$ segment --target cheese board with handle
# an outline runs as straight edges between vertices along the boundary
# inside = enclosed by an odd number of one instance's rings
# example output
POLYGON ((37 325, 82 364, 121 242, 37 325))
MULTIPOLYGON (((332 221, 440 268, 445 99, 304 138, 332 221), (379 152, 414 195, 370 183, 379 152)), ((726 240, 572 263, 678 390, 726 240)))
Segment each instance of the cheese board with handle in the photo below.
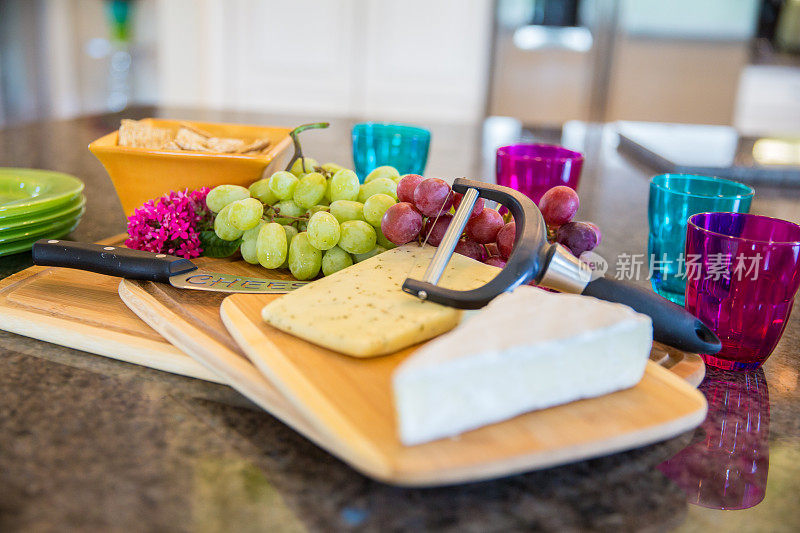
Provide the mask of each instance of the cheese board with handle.
MULTIPOLYGON (((0 329, 21 335, 115 359, 167 372, 224 384, 224 380, 174 346, 135 315, 119 298, 117 292, 119 278, 88 272, 54 267, 32 266, 0 281, 0 329)), ((99 244, 117 246, 124 241, 126 235, 118 235, 104 240, 99 244)))

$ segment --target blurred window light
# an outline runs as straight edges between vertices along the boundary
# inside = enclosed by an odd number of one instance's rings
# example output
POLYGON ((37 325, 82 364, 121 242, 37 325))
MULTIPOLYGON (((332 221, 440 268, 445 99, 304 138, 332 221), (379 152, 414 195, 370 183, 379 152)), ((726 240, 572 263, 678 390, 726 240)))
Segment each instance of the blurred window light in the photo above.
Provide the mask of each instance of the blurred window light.
POLYGON ((518 28, 514 33, 513 41, 516 47, 523 50, 561 49, 579 52, 587 52, 592 48, 593 40, 590 30, 584 27, 556 27, 531 25, 518 28))
POLYGON ((786 139, 765 138, 755 141, 753 149, 753 157, 758 164, 767 165, 800 165, 800 139, 786 139))

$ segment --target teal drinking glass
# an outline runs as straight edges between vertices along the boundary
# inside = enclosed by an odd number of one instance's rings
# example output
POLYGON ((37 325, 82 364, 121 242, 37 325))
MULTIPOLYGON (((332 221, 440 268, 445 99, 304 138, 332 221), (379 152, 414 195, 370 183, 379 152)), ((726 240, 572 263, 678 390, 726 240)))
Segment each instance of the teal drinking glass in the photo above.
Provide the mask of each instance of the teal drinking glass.
POLYGON ((703 212, 725 212, 748 213, 754 193, 752 187, 732 181, 708 176, 676 174, 662 174, 652 178, 650 182, 648 216, 649 227, 648 258, 653 289, 662 296, 680 305, 684 305, 684 295, 686 284, 686 266, 685 247, 688 217, 703 212))
POLYGON ((395 167, 401 175, 408 174, 423 174, 427 161, 431 135, 428 130, 414 126, 399 124, 370 122, 357 124, 353 127, 352 136, 353 159, 356 173, 362 182, 369 173, 377 167, 387 165, 395 167))

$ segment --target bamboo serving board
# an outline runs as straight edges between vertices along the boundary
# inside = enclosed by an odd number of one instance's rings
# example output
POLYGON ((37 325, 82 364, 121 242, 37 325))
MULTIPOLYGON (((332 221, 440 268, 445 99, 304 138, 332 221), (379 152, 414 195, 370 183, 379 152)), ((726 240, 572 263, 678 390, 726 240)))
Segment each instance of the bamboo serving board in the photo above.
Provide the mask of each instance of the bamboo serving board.
POLYGON ((352 358, 314 345, 271 327, 260 319, 260 310, 276 295, 231 295, 222 302, 221 311, 223 322, 246 355, 318 434, 320 444, 364 474, 391 484, 415 486, 443 485, 481 480, 549 467, 638 447, 669 438, 695 427, 704 420, 707 407, 704 396, 678 376, 650 361, 642 381, 633 388, 604 396, 525 414, 509 420, 465 433, 458 437, 410 447, 401 445, 397 434, 390 378, 397 365, 417 348, 413 347, 391 355, 367 360, 352 358))
MULTIPOLYGON (((52 343, 164 371, 215 382, 224 383, 218 376, 171 344, 136 316, 119 298, 117 292, 119 278, 71 269, 33 266, 0 281, 0 329, 52 343)), ((125 234, 102 240, 102 244, 120 244, 125 234)))
MULTIPOLYGON (((224 380, 252 401, 318 444, 322 443, 316 431, 294 407, 251 363, 230 335, 221 320, 220 305, 228 294, 216 292, 178 289, 166 284, 122 279, 118 285, 118 292, 122 302, 141 319, 177 347, 224 380)), ((233 261, 226 259, 192 261, 210 270, 242 276, 294 279, 283 271, 267 271, 260 267, 255 267, 243 261, 233 261)))

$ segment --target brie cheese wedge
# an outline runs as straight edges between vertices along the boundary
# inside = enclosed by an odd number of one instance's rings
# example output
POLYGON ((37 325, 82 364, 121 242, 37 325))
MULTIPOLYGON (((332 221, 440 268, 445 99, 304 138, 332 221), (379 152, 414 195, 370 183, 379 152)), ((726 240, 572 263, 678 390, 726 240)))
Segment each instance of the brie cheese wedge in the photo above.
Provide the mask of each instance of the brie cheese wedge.
POLYGON ((454 435, 531 411, 586 398, 591 398, 634 386, 642 379, 652 344, 651 318, 626 306, 585 296, 551 293, 529 286, 523 286, 496 298, 483 310, 450 332, 428 343, 403 362, 393 374, 393 391, 398 418, 400 440, 408 446, 454 435))

